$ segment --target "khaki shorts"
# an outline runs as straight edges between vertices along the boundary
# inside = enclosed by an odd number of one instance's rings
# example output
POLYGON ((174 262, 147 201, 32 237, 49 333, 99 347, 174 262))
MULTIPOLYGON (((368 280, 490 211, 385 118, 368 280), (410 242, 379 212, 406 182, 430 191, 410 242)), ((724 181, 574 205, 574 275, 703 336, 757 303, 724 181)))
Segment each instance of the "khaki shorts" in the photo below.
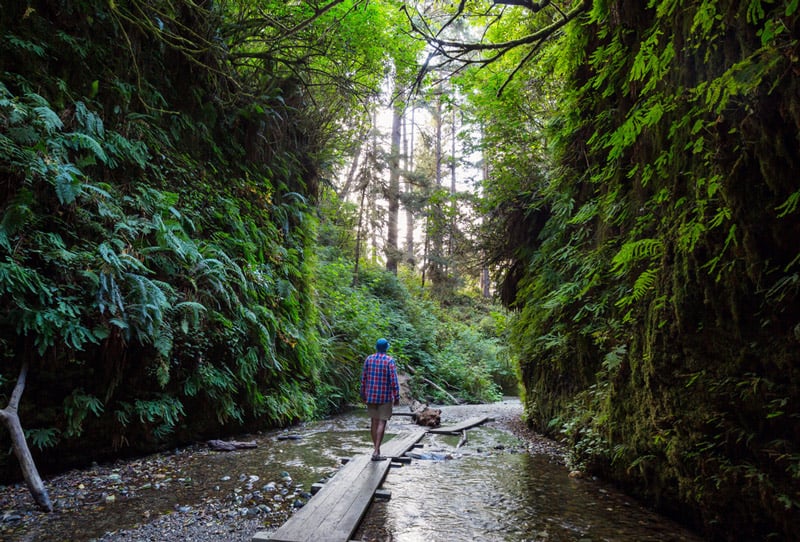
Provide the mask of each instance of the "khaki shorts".
POLYGON ((367 410, 369 417, 373 419, 388 420, 392 417, 392 403, 390 402, 388 403, 377 404, 371 403, 367 403, 367 410))

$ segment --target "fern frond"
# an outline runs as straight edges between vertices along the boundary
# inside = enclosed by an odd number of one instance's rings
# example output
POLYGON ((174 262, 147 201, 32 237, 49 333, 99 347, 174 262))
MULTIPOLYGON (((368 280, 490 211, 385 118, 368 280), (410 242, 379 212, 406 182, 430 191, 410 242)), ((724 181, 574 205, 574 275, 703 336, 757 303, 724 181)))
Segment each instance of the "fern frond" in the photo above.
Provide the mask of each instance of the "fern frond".
POLYGON ((790 214, 794 213, 797 209, 800 202, 800 189, 790 195, 781 205, 776 208, 776 211, 779 211, 778 217, 781 218, 785 217, 790 214))
POLYGON ((641 300, 647 292, 655 286, 658 272, 657 269, 650 268, 641 273, 641 274, 637 279, 634 284, 632 296, 632 301, 635 302, 641 300))
POLYGON ((32 108, 37 118, 41 123, 44 130, 47 134, 55 133, 63 128, 63 123, 58 115, 48 106, 40 106, 32 108))
POLYGON ((93 156, 105 164, 108 162, 108 157, 98 141, 89 135, 77 132, 72 132, 64 136, 65 146, 75 151, 86 150, 91 152, 93 156))
POLYGON ((60 203, 64 205, 69 205, 75 202, 82 192, 82 184, 80 180, 82 173, 78 168, 71 164, 63 164, 59 167, 54 179, 55 191, 60 203))
POLYGON ((624 273, 629 268, 631 264, 644 259, 654 259, 661 256, 663 252, 663 242, 658 239, 647 238, 625 243, 611 261, 611 272, 620 275, 624 273))
POLYGON ((5 34, 4 39, 7 45, 17 49, 32 53, 41 58, 45 58, 45 48, 38 44, 17 37, 11 34, 5 34))
POLYGON ((75 103, 75 117, 83 131, 90 136, 96 136, 102 139, 104 136, 104 126, 101 118, 88 109, 84 103, 80 101, 75 103))

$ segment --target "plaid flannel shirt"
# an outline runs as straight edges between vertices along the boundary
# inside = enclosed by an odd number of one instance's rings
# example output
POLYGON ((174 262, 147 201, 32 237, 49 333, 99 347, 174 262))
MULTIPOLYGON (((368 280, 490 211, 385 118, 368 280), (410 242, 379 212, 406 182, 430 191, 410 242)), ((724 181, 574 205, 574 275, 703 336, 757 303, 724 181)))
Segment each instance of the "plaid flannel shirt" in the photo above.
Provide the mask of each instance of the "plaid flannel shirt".
POLYGON ((399 386, 394 359, 385 353, 376 353, 367 357, 364 363, 361 376, 361 397, 364 402, 370 404, 377 404, 390 403, 399 398, 399 386))

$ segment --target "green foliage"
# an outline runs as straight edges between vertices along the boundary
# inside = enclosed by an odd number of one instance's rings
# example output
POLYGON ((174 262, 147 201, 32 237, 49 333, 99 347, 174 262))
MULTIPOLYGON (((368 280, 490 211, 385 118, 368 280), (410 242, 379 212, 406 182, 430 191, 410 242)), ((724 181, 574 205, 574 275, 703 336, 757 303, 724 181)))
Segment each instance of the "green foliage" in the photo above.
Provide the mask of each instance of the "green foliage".
POLYGON ((83 428, 83 423, 89 412, 95 416, 100 416, 103 411, 103 406, 101 401, 96 397, 86 394, 82 389, 76 389, 70 395, 65 398, 63 408, 68 420, 68 424, 64 431, 64 437, 71 437, 81 435, 83 428))
POLYGON ((520 310, 512 323, 512 343, 518 353, 528 420, 541 430, 564 438, 571 444, 573 464, 613 477, 657 505, 692 511, 711 533, 721 521, 756 538, 765 533, 793 533, 797 510, 788 473, 796 473, 798 412, 783 401, 797 394, 798 248, 792 241, 798 226, 796 169, 800 164, 796 141, 798 123, 796 65, 798 2, 741 2, 594 2, 586 19, 569 27, 559 42, 543 49, 536 70, 520 70, 504 99, 490 98, 491 67, 475 76, 475 113, 486 129, 491 177, 485 190, 492 220, 485 229, 493 242, 511 239, 494 261, 505 266, 506 299, 520 310), (531 167, 544 140, 553 154, 531 167), (552 90, 540 82, 542 71, 557 74, 552 90), (554 103, 554 107, 531 112, 523 104, 554 103), (503 133, 506 124, 517 133, 503 133))
POLYGON ((40 449, 42 449, 54 446, 58 441, 58 431, 54 428, 39 428, 35 429, 31 429, 24 432, 26 439, 30 441, 32 445, 40 449))
POLYGON ((353 246, 345 239, 352 234, 348 224, 337 225, 334 221, 339 216, 331 216, 323 220, 320 230, 325 235, 320 239, 336 242, 322 249, 317 274, 317 291, 323 344, 320 377, 323 387, 317 391, 329 399, 329 409, 335 409, 344 402, 358 402, 359 377, 364 357, 374 351, 375 339, 387 337, 392 344, 390 353, 398 360, 399 371, 413 373, 412 392, 417 398, 428 398, 447 403, 451 399, 426 383, 425 379, 447 388, 452 395, 467 401, 487 401, 499 399, 501 387, 515 394, 515 371, 502 344, 507 332, 505 312, 489 305, 483 305, 465 297, 463 302, 444 308, 429 298, 419 284, 419 277, 406 271, 396 275, 367 262, 361 262, 357 287, 353 285, 354 262, 343 254, 341 247, 353 246))
MULTIPOLYGON (((3 371, 2 388, 8 392, 22 360, 32 361, 32 374, 21 406, 27 423, 49 427, 29 433, 37 445, 68 449, 90 434, 97 451, 139 441, 152 446, 209 432, 285 423, 315 415, 320 409, 314 397, 319 344, 311 279, 314 263, 310 248, 316 226, 309 206, 316 193, 309 154, 322 140, 310 131, 305 142, 293 130, 304 123, 304 108, 275 99, 284 83, 279 78, 245 83, 233 66, 223 64, 217 44, 201 55, 180 56, 182 49, 220 21, 189 1, 183 7, 197 15, 192 30, 184 22, 171 28, 187 34, 173 43, 164 35, 134 44, 138 25, 154 19, 127 20, 126 5, 116 11, 99 1, 74 5, 76 21, 47 20, 37 8, 23 14, 12 9, 0 17, 9 54, 2 60, 5 73, 0 89, 0 168, 7 182, 0 204, 0 337, 9 361, 3 371), (73 22, 111 16, 106 25, 91 28, 91 42, 74 33, 73 22), (245 97, 253 102, 255 115, 244 119, 238 104, 245 97), (272 131, 255 138, 264 145, 257 150, 248 130, 260 126, 272 131), (260 85, 272 86, 273 93, 247 94, 260 85), (47 66, 63 66, 63 74, 49 73, 47 66), (209 412, 209 417, 188 416, 196 411, 209 412), (83 81, 85 73, 98 74, 94 80, 83 81), (61 56, 64 45, 75 56, 61 56)), ((140 4, 146 12, 159 6, 140 4)))

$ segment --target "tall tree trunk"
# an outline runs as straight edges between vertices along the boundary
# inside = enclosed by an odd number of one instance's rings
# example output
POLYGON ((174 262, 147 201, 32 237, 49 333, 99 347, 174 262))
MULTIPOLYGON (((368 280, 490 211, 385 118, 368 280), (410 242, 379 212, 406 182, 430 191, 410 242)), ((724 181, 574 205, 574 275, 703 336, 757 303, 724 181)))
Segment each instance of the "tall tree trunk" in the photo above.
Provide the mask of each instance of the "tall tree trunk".
MULTIPOLYGON (((490 297, 490 281, 489 270, 486 261, 486 255, 484 254, 482 259, 483 263, 481 268, 480 283, 482 296, 487 299, 490 297)), ((488 178, 489 167, 487 158, 484 153, 482 156, 482 186, 485 186, 488 178)), ((483 137, 483 132, 481 129, 481 137, 483 137)), ((484 220, 482 216, 480 220, 484 220)))
MULTIPOLYGON (((412 181, 413 171, 414 138, 415 126, 415 109, 412 104, 410 127, 410 146, 407 146, 409 140, 404 138, 404 151, 406 163, 406 194, 410 196, 413 189, 412 181)), ((405 262, 412 266, 415 264, 414 247, 414 211, 411 205, 406 204, 406 225, 405 262)))
POLYGON ((396 275, 400 252, 398 246, 398 225, 400 190, 400 151, 401 125, 403 117, 403 105, 398 96, 393 107, 393 117, 391 133, 391 144, 389 160, 389 183, 387 196, 388 204, 388 225, 385 251, 386 255, 386 269, 396 275))
POLYGON ((340 199, 344 199, 348 195, 350 191, 358 170, 359 161, 363 145, 363 138, 359 138, 348 174, 344 185, 338 195, 340 199))
POLYGON ((456 125, 455 85, 451 82, 451 87, 452 97, 450 106, 451 108, 451 154, 450 158, 451 180, 450 190, 451 198, 450 218, 449 223, 448 254, 448 261, 453 261, 454 250, 457 209, 456 200, 456 133, 457 135, 456 125))
MULTIPOLYGON (((382 227, 382 218, 377 211, 376 200, 376 187, 366 190, 366 210, 368 220, 369 234, 369 255, 367 256, 372 263, 377 263, 378 245, 378 238, 377 233, 382 227)), ((372 116, 372 154, 374 162, 374 166, 372 170, 375 179, 377 178, 379 169, 377 165, 379 153, 378 146, 377 111, 373 111, 372 116)))
MULTIPOLYGON (((430 209, 427 224, 427 236, 433 246, 428 254, 427 264, 430 270, 430 279, 433 285, 441 284, 442 280, 441 265, 443 258, 443 216, 441 205, 438 198, 430 209)), ((435 129, 435 179, 437 192, 442 186, 442 103, 441 88, 436 95, 436 107, 433 117, 435 129)))
POLYGON ((49 495, 39 474, 27 443, 18 414, 19 403, 25 387, 29 366, 29 362, 24 361, 14 389, 8 404, 4 409, 0 410, 0 420, 10 433, 13 451, 19 462, 24 479, 37 505, 48 513, 53 510, 49 495))
POLYGON ((363 183, 361 190, 361 195, 359 207, 359 214, 356 239, 354 271, 352 283, 353 287, 357 286, 359 281, 359 268, 363 235, 363 228, 364 206, 367 188, 367 184, 363 183))

